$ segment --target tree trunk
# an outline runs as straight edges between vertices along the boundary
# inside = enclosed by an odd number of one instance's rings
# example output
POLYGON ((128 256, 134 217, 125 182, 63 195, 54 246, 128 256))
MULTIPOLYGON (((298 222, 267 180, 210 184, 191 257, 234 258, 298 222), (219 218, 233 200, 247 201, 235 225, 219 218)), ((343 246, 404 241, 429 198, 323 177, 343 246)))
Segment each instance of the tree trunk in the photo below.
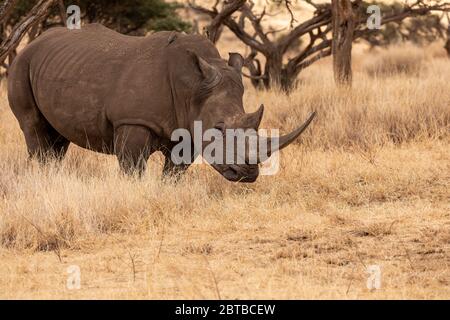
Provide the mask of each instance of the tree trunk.
POLYGON ((291 91, 297 87, 298 80, 298 76, 300 72, 299 70, 293 70, 289 68, 284 68, 282 74, 282 88, 285 93, 289 94, 291 91))
POLYGON ((332 23, 333 31, 332 44, 333 68, 335 80, 337 85, 351 85, 352 79, 351 57, 352 49, 352 44, 356 21, 356 17, 353 11, 351 0, 332 0, 332 23))
MULTIPOLYGON (((450 57, 450 26, 449 24, 447 31, 447 40, 444 48, 446 49, 449 59, 450 57)), ((450 24, 450 19, 449 22, 450 24)))
POLYGON ((265 71, 264 76, 264 88, 269 89, 274 88, 279 89, 286 93, 290 93, 296 86, 298 73, 284 66, 283 65, 283 56, 281 52, 276 52, 266 57, 265 71))
POLYGON ((264 81, 264 87, 267 89, 275 88, 279 88, 279 89, 283 87, 282 82, 282 71, 283 67, 282 58, 282 54, 278 53, 279 52, 274 52, 267 56, 266 57, 265 69, 264 76, 265 76, 264 81))

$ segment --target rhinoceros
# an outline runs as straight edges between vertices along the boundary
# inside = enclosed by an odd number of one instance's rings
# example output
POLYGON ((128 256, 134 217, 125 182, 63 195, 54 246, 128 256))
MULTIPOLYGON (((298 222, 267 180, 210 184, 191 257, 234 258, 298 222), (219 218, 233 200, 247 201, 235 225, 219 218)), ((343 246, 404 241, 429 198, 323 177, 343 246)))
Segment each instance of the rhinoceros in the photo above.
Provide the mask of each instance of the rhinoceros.
MULTIPOLYGON (((223 132, 227 128, 258 129, 263 113, 263 105, 255 113, 245 113, 243 106, 244 89, 241 71, 244 61, 240 54, 232 53, 227 61, 222 58, 212 42, 202 36, 166 31, 158 32, 146 37, 125 36, 96 23, 75 30, 59 27, 48 30, 22 50, 15 59, 9 70, 8 95, 10 106, 19 123, 24 135, 29 155, 45 163, 49 157, 63 158, 71 142, 81 147, 103 153, 116 155, 121 169, 126 173, 144 172, 149 155, 159 150, 165 155, 164 174, 177 175, 186 170, 190 163, 174 163, 170 154, 176 143, 171 138, 171 133, 181 127, 192 132, 194 121, 201 121, 203 129, 214 128, 223 132)), ((254 182, 259 174, 258 163, 245 163, 238 164, 210 163, 214 168, 229 181, 254 182)), ((314 112, 305 123, 289 134, 279 137, 278 143, 269 147, 269 153, 284 148, 302 133, 314 117, 314 112)))

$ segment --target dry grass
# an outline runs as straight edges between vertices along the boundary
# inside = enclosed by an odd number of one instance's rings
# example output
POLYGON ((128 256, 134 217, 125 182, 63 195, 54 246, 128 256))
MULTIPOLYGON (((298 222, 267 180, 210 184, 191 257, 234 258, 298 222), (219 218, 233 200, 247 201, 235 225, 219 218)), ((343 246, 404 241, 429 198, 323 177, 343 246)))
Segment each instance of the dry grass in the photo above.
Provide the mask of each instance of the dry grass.
POLYGON ((386 49, 380 51, 377 56, 366 63, 365 68, 366 72, 371 76, 379 76, 383 77, 388 76, 400 75, 404 74, 414 76, 420 76, 420 74, 426 66, 426 62, 430 57, 421 49, 412 45, 406 45, 399 47, 393 47, 386 49))
POLYGON ((148 174, 140 181, 120 176, 115 158, 72 147, 63 163, 41 167, 33 162, 27 162, 24 141, 2 93, 0 111, 0 298, 17 298, 243 298, 450 298, 450 208, 449 204, 450 166, 449 126, 450 122, 450 62, 444 59, 429 59, 418 77, 402 74, 388 78, 368 77, 357 58, 354 90, 341 90, 334 88, 328 60, 302 74, 300 88, 288 97, 276 92, 256 92, 249 87, 244 98, 250 112, 262 102, 267 106, 263 126, 290 130, 314 108, 320 116, 304 137, 303 142, 283 151, 281 170, 276 176, 262 177, 254 184, 238 184, 227 182, 206 166, 193 166, 179 184, 160 181, 162 159, 158 154, 151 157, 148 174), (377 263, 382 269, 382 289, 373 291, 366 289, 366 266, 377 263), (65 286, 68 265, 80 265, 82 285, 80 290, 67 290, 65 286))

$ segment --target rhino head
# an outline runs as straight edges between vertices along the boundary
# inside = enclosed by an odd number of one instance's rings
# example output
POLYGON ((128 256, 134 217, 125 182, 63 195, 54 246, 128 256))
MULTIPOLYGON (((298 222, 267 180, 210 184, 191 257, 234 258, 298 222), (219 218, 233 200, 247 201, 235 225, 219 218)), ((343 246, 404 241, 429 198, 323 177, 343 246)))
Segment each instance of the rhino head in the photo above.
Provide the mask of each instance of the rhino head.
MULTIPOLYGON (((257 111, 252 113, 245 113, 243 106, 244 87, 242 81, 241 70, 244 63, 243 57, 237 53, 231 53, 228 61, 221 59, 211 59, 207 61, 195 53, 191 52, 202 78, 195 88, 191 103, 198 112, 197 119, 202 122, 202 130, 215 129, 223 138, 223 149, 219 157, 215 157, 216 161, 206 159, 210 165, 229 181, 254 182, 259 175, 259 168, 258 164, 270 157, 273 153, 284 148, 294 141, 309 126, 315 115, 314 111, 306 121, 291 133, 275 138, 262 138, 257 134, 264 112, 264 108, 262 104, 257 111), (228 136, 234 131, 245 132, 245 152, 240 151, 237 144, 230 145, 229 141, 237 141, 232 137, 228 136), (231 163, 226 159, 231 156, 235 161, 231 163), (264 150, 263 155, 260 150, 264 150)), ((204 151, 212 142, 202 141, 204 151)))

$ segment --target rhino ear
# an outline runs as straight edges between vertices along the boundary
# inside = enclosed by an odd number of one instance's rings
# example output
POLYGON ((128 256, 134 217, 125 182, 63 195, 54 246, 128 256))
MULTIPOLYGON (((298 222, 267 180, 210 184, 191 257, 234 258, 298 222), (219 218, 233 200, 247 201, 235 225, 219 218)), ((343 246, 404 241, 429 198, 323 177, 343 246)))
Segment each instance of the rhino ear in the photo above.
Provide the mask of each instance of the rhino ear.
POLYGON ((240 75, 241 73, 241 71, 244 64, 244 59, 241 54, 232 52, 229 53, 228 65, 234 68, 240 75))
POLYGON ((190 50, 187 50, 189 55, 194 59, 198 67, 202 74, 205 79, 213 79, 217 78, 219 73, 217 69, 205 60, 199 56, 194 52, 190 50))

